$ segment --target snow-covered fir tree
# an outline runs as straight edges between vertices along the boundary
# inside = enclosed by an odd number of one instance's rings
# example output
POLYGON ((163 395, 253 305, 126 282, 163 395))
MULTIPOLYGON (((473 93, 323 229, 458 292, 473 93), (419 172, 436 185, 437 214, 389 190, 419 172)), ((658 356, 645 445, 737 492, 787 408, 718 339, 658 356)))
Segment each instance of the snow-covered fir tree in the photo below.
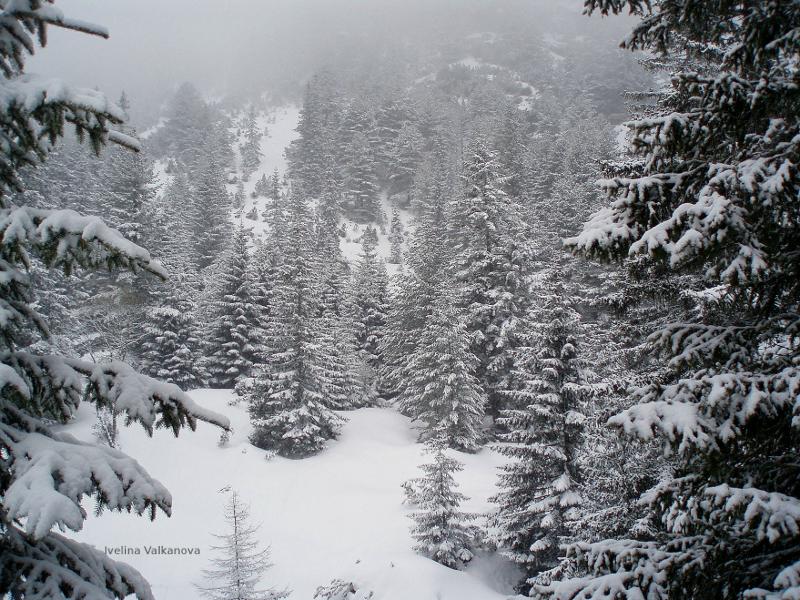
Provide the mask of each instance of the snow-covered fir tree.
POLYGON ((208 374, 202 363, 202 339, 195 318, 194 283, 181 275, 176 275, 169 290, 159 296, 158 302, 147 310, 142 327, 139 364, 142 372, 167 382, 175 384, 186 390, 202 387, 208 382, 208 374))
POLYGON ((417 217, 415 230, 409 246, 407 261, 410 268, 397 276, 397 282, 391 294, 384 336, 381 342, 383 365, 381 372, 381 384, 386 394, 392 397, 402 397, 413 374, 409 360, 414 356, 422 334, 426 329, 428 317, 432 312, 441 289, 442 280, 446 280, 449 261, 449 249, 447 244, 445 208, 443 202, 431 202, 430 211, 417 217))
POLYGON ((410 205, 414 179, 421 165, 424 140, 417 127, 411 123, 404 123, 390 147, 390 155, 388 165, 389 192, 393 199, 399 199, 406 207, 410 205))
POLYGON ((551 575, 547 572, 559 565, 560 544, 570 541, 570 524, 578 515, 576 508, 582 503, 579 486, 578 462, 587 401, 592 389, 584 382, 578 353, 579 317, 563 294, 556 279, 537 294, 542 304, 529 318, 530 324, 524 345, 515 350, 516 378, 524 382, 520 389, 507 393, 512 408, 502 411, 498 423, 508 432, 500 435, 502 443, 495 449, 512 459, 501 471, 499 479, 500 493, 493 499, 499 506, 496 518, 498 546, 505 555, 523 568, 528 578, 519 587, 526 593, 536 581, 544 581, 551 575))
MULTIPOLYGON (((392 169, 396 164, 397 155, 396 148, 408 142, 408 129, 417 118, 415 102, 413 98, 401 92, 397 92, 389 99, 382 102, 375 112, 374 130, 371 135, 374 140, 376 161, 382 180, 392 183, 392 169), (401 140, 402 134, 406 133, 405 139, 401 140)), ((404 191, 411 182, 413 174, 413 166, 407 162, 404 167, 410 170, 405 173, 410 176, 404 181, 397 181, 397 191, 404 191)), ((416 146, 417 150, 421 145, 421 136, 418 136, 420 144, 416 146)))
POLYGON ((268 179, 266 174, 262 174, 262 176, 256 183, 254 187, 253 196, 255 198, 263 197, 265 198, 270 197, 271 186, 270 185, 270 179, 268 179))
POLYGON ((202 163, 203 159, 202 151, 211 123, 212 118, 210 109, 195 86, 187 81, 178 87, 168 106, 166 120, 162 128, 156 134, 155 139, 150 141, 151 146, 155 146, 164 154, 181 164, 183 169, 192 171, 202 163))
POLYGON ((260 164, 262 158, 261 145, 262 130, 258 130, 255 109, 252 105, 246 115, 244 129, 244 141, 240 148, 240 166, 243 180, 247 182, 260 164))
MULTIPOLYGON (((100 176, 103 188, 107 196, 109 223, 127 238, 136 243, 141 243, 146 235, 145 228, 147 224, 145 212, 152 199, 155 189, 152 167, 141 153, 133 153, 123 147, 109 147, 100 176)), ((130 104, 124 92, 119 99, 119 107, 127 114, 130 104)), ((135 136, 135 131, 128 126, 121 129, 128 135, 135 136)))
POLYGON ((473 558, 473 549, 476 538, 476 528, 468 524, 477 517, 460 510, 460 504, 468 499, 457 490, 458 486, 453 475, 463 469, 463 464, 447 454, 446 440, 434 438, 427 447, 431 462, 420 465, 424 475, 417 480, 417 509, 411 516, 415 523, 411 531, 416 543, 413 549, 445 566, 455 569, 460 569, 473 558))
POLYGON ((249 376, 256 358, 259 342, 259 326, 261 319, 249 246, 251 233, 240 223, 235 230, 218 269, 209 313, 214 316, 208 327, 209 334, 205 344, 209 348, 207 364, 211 384, 216 387, 232 388, 239 378, 249 376))
POLYGON ((292 144, 288 152, 290 177, 305 193, 317 198, 322 192, 326 167, 333 152, 342 107, 340 103, 337 78, 333 72, 328 69, 323 69, 312 77, 305 90, 302 109, 297 128, 299 136, 292 144))
POLYGON ((528 286, 530 259, 526 230, 516 203, 505 194, 502 187, 504 180, 493 152, 478 147, 465 161, 465 194, 450 203, 451 218, 448 224, 455 244, 453 266, 458 294, 457 302, 464 310, 466 327, 473 341, 472 351, 478 360, 477 376, 487 395, 487 412, 495 417, 504 404, 502 391, 507 387, 505 381, 510 369, 512 351, 516 343, 517 322, 525 313, 530 301, 528 286))
MULTIPOLYGON (((768 3, 755 8, 746 3, 683 2, 664 0, 634 30, 625 45, 665 53, 676 48, 715 63, 706 74, 680 69, 671 78, 672 91, 653 114, 630 123, 632 146, 642 160, 630 173, 611 175, 601 183, 612 198, 568 244, 582 254, 612 260, 633 254, 678 272, 698 272, 709 289, 693 318, 662 326, 650 339, 661 349, 674 376, 673 381, 648 383, 633 389, 634 406, 612 417, 608 423, 626 434, 646 440, 657 436, 679 458, 676 474, 643 495, 658 530, 653 536, 574 544, 568 551, 575 577, 538 589, 543 596, 561 598, 635 595, 650 598, 694 598, 791 597, 800 593, 798 527, 800 508, 797 461, 798 338, 798 222, 795 207, 800 185, 795 167, 800 136, 795 63, 800 8, 794 3, 768 3)), ((628 6, 642 14, 638 2, 587 1, 588 9, 616 13, 628 6)))
POLYGON ((361 238, 362 250, 353 278, 353 288, 352 299, 354 315, 353 320, 357 353, 364 369, 365 388, 370 388, 370 396, 375 397, 381 393, 382 387, 379 379, 382 363, 381 341, 385 330, 388 296, 388 276, 382 259, 377 256, 378 237, 376 228, 369 226, 364 231, 361 238))
POLYGON ((351 212, 353 219, 360 223, 367 223, 373 221, 380 220, 379 187, 375 161, 369 141, 365 134, 361 132, 356 132, 350 144, 348 155, 352 158, 348 169, 346 182, 347 190, 348 207, 351 212))
POLYGON ((420 438, 426 440, 440 435, 449 447, 467 451, 479 450, 482 434, 481 429, 486 400, 485 395, 475 375, 477 360, 471 351, 468 331, 451 295, 441 291, 434 301, 434 306, 418 336, 418 343, 409 357, 405 371, 407 379, 399 399, 401 410, 424 426, 420 438))
POLYGON ((231 234, 232 227, 230 217, 231 199, 225 188, 222 166, 212 157, 201 168, 194 183, 194 190, 189 207, 192 229, 192 240, 197 268, 202 271, 221 259, 231 234))
POLYGON ((389 262, 395 264, 402 264, 403 258, 404 228, 398 210, 394 209, 392 214, 392 218, 389 235, 390 251, 389 262))
POLYGON ((202 596, 211 600, 278 600, 289 596, 289 590, 276 591, 271 588, 262 588, 262 579, 271 565, 269 561, 269 548, 259 549, 260 544, 256 538, 259 527, 250 523, 250 509, 234 489, 226 505, 224 517, 229 529, 225 534, 214 534, 221 545, 210 548, 219 556, 211 559, 212 568, 202 571, 206 582, 197 586, 199 592, 202 596))
POLYGON ((353 300, 350 288, 351 275, 349 266, 342 254, 339 242, 338 219, 339 209, 338 192, 330 179, 321 198, 316 229, 317 245, 317 264, 320 298, 320 327, 330 355, 330 366, 329 371, 330 387, 328 404, 331 408, 342 409, 359 407, 374 401, 373 378, 364 373, 366 366, 361 364, 357 348, 356 333, 353 323, 353 300))
POLYGON ((143 373, 178 385, 183 389, 194 389, 206 384, 208 375, 202 363, 203 349, 201 330, 197 322, 196 304, 200 286, 199 278, 193 269, 193 251, 189 242, 191 235, 190 223, 183 217, 186 198, 192 193, 185 174, 177 174, 161 197, 150 202, 152 213, 148 235, 153 251, 169 274, 172 282, 169 286, 151 286, 147 308, 136 335, 136 343, 139 349, 138 365, 143 373))
POLYGON ((269 180, 269 188, 268 197, 274 202, 279 202, 282 195, 282 187, 278 170, 275 168, 272 175, 269 180))
POLYGON ((84 401, 101 408, 114 407, 126 421, 140 423, 150 435, 157 424, 178 433, 185 424, 193 428, 199 419, 227 428, 228 419, 198 406, 176 386, 145 377, 123 362, 93 363, 34 348, 36 341, 48 337, 48 326, 36 311, 29 264, 68 274, 81 270, 126 269, 166 276, 163 270, 144 249, 127 240, 100 219, 54 205, 45 209, 11 202, 12 193, 21 189, 20 167, 46 159, 51 142, 60 139, 68 122, 98 152, 108 140, 136 150, 140 145, 132 138, 109 128, 124 121, 125 113, 99 92, 25 75, 24 66, 29 53, 48 40, 44 30, 50 25, 106 37, 105 29, 72 18, 39 1, 3 5, 2 88, 9 92, 2 108, 3 159, 0 164, 0 246, 4 275, 0 284, 3 310, 0 358, 0 495, 3 499, 0 511, 0 595, 29 600, 59 597, 106 598, 153 597, 148 583, 133 567, 115 561, 91 546, 75 542, 64 532, 81 530, 87 515, 81 503, 92 497, 99 508, 151 515, 171 510, 171 494, 132 458, 108 447, 80 441, 53 428, 70 420, 84 401))
POLYGON ((294 241, 285 251, 273 290, 264 343, 264 364, 258 369, 253 387, 248 398, 250 415, 253 424, 252 443, 261 448, 273 450, 284 456, 299 458, 319 452, 328 440, 337 437, 341 420, 330 408, 331 379, 330 340, 320 335, 319 298, 313 258, 313 222, 307 201, 297 193, 290 195, 285 234, 294 241))

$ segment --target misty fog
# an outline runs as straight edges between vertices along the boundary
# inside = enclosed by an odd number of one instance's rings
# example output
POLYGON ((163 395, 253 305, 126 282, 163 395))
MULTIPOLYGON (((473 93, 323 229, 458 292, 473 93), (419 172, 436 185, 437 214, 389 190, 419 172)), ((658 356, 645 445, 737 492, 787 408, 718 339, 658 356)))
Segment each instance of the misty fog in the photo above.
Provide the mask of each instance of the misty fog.
MULTIPOLYGON (((94 0, 66 0, 59 5, 77 18, 103 24, 110 31, 110 40, 72 34, 54 27, 48 33, 53 51, 41 53, 30 62, 29 71, 47 75, 54 74, 83 86, 98 87, 114 97, 124 90, 135 100, 132 111, 135 119, 149 123, 161 105, 182 82, 190 81, 210 97, 252 95, 268 92, 279 98, 299 100, 303 85, 314 72, 325 65, 360 69, 376 56, 390 54, 424 56, 434 64, 446 64, 448 58, 460 59, 459 46, 468 35, 490 30, 526 47, 547 36, 562 47, 568 62, 558 68, 577 71, 592 85, 602 85, 609 55, 630 65, 632 79, 639 68, 632 55, 617 48, 635 20, 623 17, 611 18, 585 17, 578 0, 231 0, 224 2, 178 0, 173 2, 120 0, 109 2, 94 0)), ((521 64, 541 62, 550 59, 533 50, 519 56, 521 64)))

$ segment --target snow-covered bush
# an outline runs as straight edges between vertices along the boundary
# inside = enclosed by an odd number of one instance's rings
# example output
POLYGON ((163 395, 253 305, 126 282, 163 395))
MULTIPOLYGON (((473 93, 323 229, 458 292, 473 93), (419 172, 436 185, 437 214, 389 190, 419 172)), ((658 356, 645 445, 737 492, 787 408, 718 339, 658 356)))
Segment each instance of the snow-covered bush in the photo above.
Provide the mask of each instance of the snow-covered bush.
POLYGON ((371 600, 374 596, 374 592, 360 589, 352 582, 346 582, 339 579, 335 579, 328 585, 318 587, 314 595, 314 600, 371 600))

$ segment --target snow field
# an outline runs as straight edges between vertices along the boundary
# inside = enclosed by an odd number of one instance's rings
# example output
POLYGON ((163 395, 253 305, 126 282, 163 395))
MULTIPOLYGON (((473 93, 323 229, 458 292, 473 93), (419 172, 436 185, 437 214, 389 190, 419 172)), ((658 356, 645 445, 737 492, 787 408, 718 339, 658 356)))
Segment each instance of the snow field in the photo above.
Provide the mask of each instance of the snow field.
MULTIPOLYGON (((120 435, 122 450, 132 456, 173 493, 173 517, 159 515, 154 523, 128 514, 104 514, 99 518, 90 516, 78 538, 99 547, 140 548, 140 554, 115 555, 140 570, 151 583, 157 598, 182 600, 199 597, 192 583, 200 583, 216 540, 211 534, 224 532, 223 508, 229 487, 238 490, 243 500, 251 505, 252 523, 261 524, 259 537, 263 545, 271 545, 273 567, 267 571, 264 583, 275 588, 291 587, 293 599, 312 600, 314 590, 334 578, 347 579, 375 592, 375 600, 498 600, 512 594, 513 567, 495 556, 479 556, 465 572, 453 571, 413 552, 409 515, 413 509, 403 503, 402 481, 421 475, 417 466, 428 460, 407 419, 390 408, 374 408, 342 413, 348 419, 341 436, 319 455, 301 460, 270 458, 247 442, 250 426, 245 404, 227 405, 234 396, 230 390, 198 390, 190 394, 201 405, 229 416, 235 430, 226 448, 217 447, 218 429, 202 423, 176 441, 171 433, 160 429, 151 440, 140 428, 123 428, 120 435), (200 555, 146 555, 144 546, 200 548, 200 555)), ((484 512, 491 508, 487 498, 493 494, 496 469, 505 459, 488 449, 474 455, 458 454, 466 469, 457 475, 462 492, 471 498, 463 507, 465 511, 484 512)), ((86 403, 67 430, 81 439, 90 439, 94 413, 86 403)))

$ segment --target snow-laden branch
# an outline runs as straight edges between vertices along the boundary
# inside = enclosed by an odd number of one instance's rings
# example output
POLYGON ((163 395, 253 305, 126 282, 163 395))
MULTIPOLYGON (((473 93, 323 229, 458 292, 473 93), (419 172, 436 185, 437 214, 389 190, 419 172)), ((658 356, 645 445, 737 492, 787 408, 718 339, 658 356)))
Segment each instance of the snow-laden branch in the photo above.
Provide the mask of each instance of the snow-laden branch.
POLYGON ((724 484, 704 489, 704 496, 711 500, 712 521, 721 520, 736 520, 742 522, 746 531, 752 532, 758 540, 766 540, 772 543, 789 538, 800 538, 800 502, 797 498, 778 493, 772 493, 752 488, 736 488, 724 484))
MULTIPOLYGON (((171 498, 167 490, 148 475, 136 461, 113 449, 80 442, 64 434, 55 434, 12 404, 4 401, 0 406, 0 450, 6 458, 10 479, 4 498, 4 506, 9 518, 23 521, 27 533, 36 538, 44 538, 54 525, 79 530, 86 516, 80 504, 84 496, 94 496, 110 509, 131 511, 141 514, 148 511, 152 519, 158 509, 170 514, 171 498)), ((194 429, 197 419, 228 429, 230 425, 226 418, 199 406, 175 385, 160 382, 142 375, 123 363, 96 364, 58 357, 35 357, 21 352, 5 357, 17 367, 24 366, 22 378, 19 370, 9 367, 18 377, 4 376, 5 386, 11 386, 27 399, 26 408, 37 415, 63 419, 75 408, 88 381, 91 398, 100 406, 113 406, 131 422, 139 422, 151 434, 156 426, 170 426, 176 435, 185 424, 194 429), (33 384, 45 376, 49 393, 38 392, 33 384), (36 377, 25 378, 32 368, 39 371, 36 377)))
POLYGON ((20 109, 32 112, 40 110, 42 106, 62 104, 74 111, 86 111, 80 115, 90 120, 86 124, 96 123, 97 114, 106 116, 121 122, 126 118, 124 111, 101 92, 88 88, 73 87, 56 78, 46 78, 33 74, 26 74, 4 82, 0 92, 0 110, 5 114, 20 109))
POLYGON ((699 450, 709 451, 714 450, 738 437, 747 423, 757 416, 767 417, 782 413, 790 415, 794 428, 800 428, 800 367, 789 366, 774 373, 746 372, 715 373, 711 371, 700 371, 692 378, 681 379, 675 384, 645 388, 638 393, 641 403, 609 419, 609 425, 620 427, 627 433, 643 440, 651 440, 657 435, 664 435, 668 444, 677 447, 679 453, 689 453, 699 450))
MULTIPOLYGON (((88 398, 100 407, 112 407, 127 419, 128 423, 138 422, 151 436, 155 427, 170 427, 177 436, 182 427, 187 426, 194 429, 198 420, 226 429, 230 428, 230 421, 224 416, 200 406, 175 384, 165 383, 139 373, 123 362, 95 363, 52 355, 40 356, 24 352, 0 355, 0 362, 3 386, 11 386, 26 399, 25 409, 29 414, 63 421, 71 416, 88 389, 88 398)), ((8 419, 1 414, 0 419, 8 419)))
POLYGON ((695 447, 707 448, 713 441, 713 436, 716 426, 713 420, 703 416, 696 404, 667 401, 658 401, 637 405, 609 419, 608 424, 622 428, 627 433, 646 441, 654 438, 656 434, 663 434, 669 442, 677 444, 680 452, 689 451, 695 447))
POLYGON ((70 359, 69 365, 89 379, 91 392, 95 397, 98 405, 111 406, 125 416, 128 422, 137 422, 144 426, 148 433, 152 434, 154 427, 170 427, 177 436, 182 427, 187 425, 194 431, 197 420, 207 422, 227 430, 231 427, 229 420, 222 415, 199 406, 175 384, 165 383, 139 373, 127 364, 117 361, 106 363, 92 363, 70 359))
POLYGON ((60 9, 51 4, 43 4, 41 0, 6 0, 5 5, 0 13, 0 22, 4 21, 9 18, 22 19, 31 19, 47 25, 51 25, 105 38, 109 37, 108 30, 104 27, 84 21, 66 17, 60 9))
POLYGON ((159 263, 151 259, 149 252, 128 240, 98 217, 84 216, 70 209, 56 210, 39 209, 25 206, 0 209, 0 238, 4 246, 13 248, 17 258, 26 262, 30 251, 38 253, 49 267, 58 266, 70 271, 77 265, 91 268, 104 267, 125 267, 135 270, 143 269, 166 279, 166 273, 159 263))
POLYGON ((109 559, 105 554, 88 545, 76 542, 52 532, 45 539, 33 541, 12 525, 5 531, 3 552, 0 556, 0 571, 4 582, 24 598, 61 598, 65 600, 106 600, 110 597, 121 599, 134 594, 138 600, 154 600, 148 582, 132 567, 109 559))
POLYGON ((167 489, 151 477, 135 460, 112 448, 81 442, 65 434, 47 436, 39 433, 23 432, 0 421, 0 442, 10 458, 12 479, 3 499, 8 518, 22 520, 27 534, 36 539, 41 539, 48 535, 54 525, 80 531, 87 515, 80 504, 84 496, 96 496, 110 509, 132 511, 140 514, 149 511, 151 518, 155 518, 156 508, 171 513, 171 497, 167 489))

